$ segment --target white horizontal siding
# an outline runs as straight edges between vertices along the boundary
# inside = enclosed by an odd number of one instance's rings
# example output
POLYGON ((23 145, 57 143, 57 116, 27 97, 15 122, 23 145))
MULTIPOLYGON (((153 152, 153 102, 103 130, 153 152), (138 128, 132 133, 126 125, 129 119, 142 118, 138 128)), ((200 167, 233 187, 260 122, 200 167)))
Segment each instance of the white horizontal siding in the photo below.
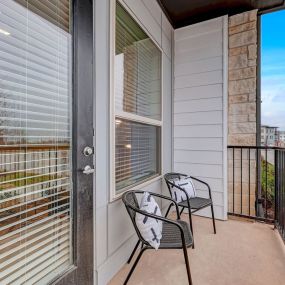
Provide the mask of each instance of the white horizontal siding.
POLYGON ((190 87, 201 86, 216 84, 222 83, 222 70, 215 70, 217 71, 212 71, 200 73, 194 73, 189 75, 179 76, 175 76, 175 81, 174 88, 177 89, 190 87))
MULTIPOLYGON (((225 156, 226 148, 224 140, 226 126, 224 122, 225 111, 224 108, 224 76, 225 72, 224 67, 224 53, 223 48, 224 44, 224 22, 223 17, 175 30, 174 35, 174 91, 173 124, 174 128, 173 132, 174 140, 174 171, 190 174, 208 182, 212 188, 214 205, 216 217, 223 219, 225 218, 225 172, 225 156)), ((198 193, 201 197, 208 197, 208 192, 201 185, 197 185, 198 193)), ((206 216, 210 213, 206 210, 199 213, 206 216)))
POLYGON ((220 153, 223 149, 223 142, 222 138, 207 138, 209 137, 201 138, 194 137, 188 138, 177 138, 177 136, 174 140, 174 150, 186 150, 207 151, 220 151, 220 153))
POLYGON ((222 44, 223 43, 212 43, 207 47, 202 47, 198 49, 182 52, 179 54, 176 53, 176 57, 175 60, 176 64, 182 64, 188 62, 195 62, 209 58, 215 57, 222 56, 222 50, 221 52, 222 44))
POLYGON ((197 124, 204 125, 205 125, 221 124, 223 119, 222 112, 218 111, 207 111, 207 116, 205 116, 205 112, 192 112, 180 113, 174 114, 175 121, 175 125, 178 126, 184 126, 182 125, 188 126, 193 124, 198 125, 194 122, 200 122, 197 124))
POLYGON ((201 98, 200 100, 187 100, 178 102, 174 102, 174 114, 188 113, 203 112, 218 111, 222 111, 223 102, 222 98, 218 97, 214 98, 206 99, 201 98))
POLYGON ((191 99, 192 100, 198 99, 213 98, 220 97, 220 95, 223 91, 223 87, 222 84, 213 84, 215 85, 210 85, 191 87, 187 88, 177 89, 175 91, 175 102, 184 101, 188 101, 190 97, 191 99))
POLYGON ((216 56, 218 57, 213 57, 204 59, 197 61, 190 62, 178 64, 175 66, 175 70, 174 72, 176 77, 193 74, 201 73, 209 71, 221 70, 222 68, 223 61, 221 56, 216 56))
POLYGON ((189 26, 185 27, 175 30, 174 38, 175 42, 176 42, 187 39, 188 38, 193 38, 200 35, 205 34, 210 34, 216 30, 221 30, 223 20, 222 18, 219 18, 207 21, 206 21, 189 26), (189 32, 190 30, 191 28, 191 32, 189 32))

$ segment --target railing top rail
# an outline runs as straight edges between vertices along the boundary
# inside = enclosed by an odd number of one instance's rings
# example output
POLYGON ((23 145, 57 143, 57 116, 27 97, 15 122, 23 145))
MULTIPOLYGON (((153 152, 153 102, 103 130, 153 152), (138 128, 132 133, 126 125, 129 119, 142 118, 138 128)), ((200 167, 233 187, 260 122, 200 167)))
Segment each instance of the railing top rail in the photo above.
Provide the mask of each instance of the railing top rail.
POLYGON ((234 149, 232 148, 247 149, 260 149, 275 150, 285 150, 285 147, 279 147, 263 146, 253 146, 237 145, 228 145, 227 148, 231 148, 234 149))

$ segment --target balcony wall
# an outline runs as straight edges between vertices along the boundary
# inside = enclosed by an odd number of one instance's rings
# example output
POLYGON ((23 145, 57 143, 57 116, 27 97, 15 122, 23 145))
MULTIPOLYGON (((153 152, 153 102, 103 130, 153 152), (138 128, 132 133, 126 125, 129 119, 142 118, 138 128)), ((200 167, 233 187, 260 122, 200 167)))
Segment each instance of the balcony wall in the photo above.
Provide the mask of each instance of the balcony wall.
MULTIPOLYGON (((110 99, 110 23, 115 19, 111 19, 111 4, 115 4, 115 0, 99 0, 95 2, 94 12, 95 38, 95 93, 96 99, 95 108, 96 134, 95 138, 96 152, 96 184, 95 205, 95 250, 94 254, 96 262, 95 267, 95 277, 98 285, 106 284, 118 270, 122 267, 135 244, 136 238, 129 218, 121 200, 110 201, 110 165, 109 146, 111 142, 109 137, 110 99)), ((163 98, 163 122, 162 147, 163 151, 162 166, 162 173, 171 171, 172 165, 171 150, 172 152, 172 134, 171 101, 172 79, 172 65, 171 61, 172 45, 172 35, 173 31, 172 27, 156 2, 152 0, 124 0, 120 1, 131 14, 149 34, 162 50, 162 59, 163 63, 162 78, 163 86, 162 90, 163 98)), ((159 193, 166 191, 164 183, 160 178, 142 189, 159 193)))
MULTIPOLYGON (((227 151, 227 85, 228 21, 228 17, 226 16, 175 30, 174 35, 174 109, 174 170, 180 172, 195 176, 207 181, 212 188, 215 214, 218 219, 227 219, 227 195, 226 191, 227 151)), ((198 189, 198 194, 207 197, 208 193, 203 189, 198 189)), ((199 214, 208 216, 210 212, 207 208, 204 212, 200 210, 199 214)))

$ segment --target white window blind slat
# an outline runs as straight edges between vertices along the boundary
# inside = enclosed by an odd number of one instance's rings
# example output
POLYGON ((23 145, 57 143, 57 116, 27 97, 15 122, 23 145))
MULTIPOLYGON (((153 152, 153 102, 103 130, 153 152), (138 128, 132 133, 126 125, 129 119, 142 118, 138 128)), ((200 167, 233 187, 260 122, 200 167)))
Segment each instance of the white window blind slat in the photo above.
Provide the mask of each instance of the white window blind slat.
POLYGON ((19 219, 21 220, 13 223, 9 223, 9 224, 5 226, 1 226, 1 231, 3 231, 7 229, 12 228, 14 226, 18 226, 20 224, 25 224, 27 222, 36 218, 50 214, 53 214, 51 213, 56 212, 62 208, 66 208, 66 206, 69 206, 69 203, 66 203, 59 206, 54 207, 48 210, 42 211, 40 211, 40 213, 32 215, 31 217, 19 219))
POLYGON ((62 254, 61 257, 56 260, 51 259, 52 263, 49 264, 49 266, 45 266, 41 265, 37 270, 37 271, 32 272, 27 277, 34 276, 26 281, 31 283, 29 284, 37 284, 37 283, 40 279, 42 283, 43 281, 43 284, 48 284, 49 280, 53 279, 55 274, 55 272, 58 276, 61 272, 65 272, 68 269, 70 261, 70 257, 67 252, 66 255, 62 254))
MULTIPOLYGON (((66 214, 68 214, 69 210, 69 209, 65 210, 64 210, 58 214, 57 213, 37 221, 31 224, 27 224, 18 229, 11 231, 10 232, 6 234, 0 235, 0 241, 3 240, 7 239, 20 233, 22 234, 22 233, 39 224, 44 223, 55 218, 59 218, 59 216, 66 214)), ((5 245, 6 247, 6 244, 5 245)))
MULTIPOLYGON (((8 207, 1 209, 0 208, 0 213, 4 211, 7 211, 15 208, 22 207, 29 203, 33 203, 39 201, 43 199, 42 197, 39 198, 31 200, 29 200, 26 202, 18 204, 8 207)), ((66 191, 61 190, 60 192, 56 192, 56 193, 50 195, 46 195, 43 197, 48 198, 61 194, 59 195, 61 195, 70 191, 68 190, 64 190, 66 191)), ((38 190, 40 191, 35 191, 31 194, 29 195, 37 196, 35 195, 44 192, 42 191, 46 192, 48 190, 38 190)), ((54 190, 54 186, 52 187, 49 188, 53 190, 54 190)), ((30 196, 25 194, 25 195, 27 195, 22 197, 30 196)), ((13 214, 16 215, 18 214, 13 214)))
MULTIPOLYGON (((45 207, 50 205, 58 203, 62 201, 68 200, 71 198, 67 196, 65 197, 56 199, 49 202, 44 203, 37 206, 35 206, 31 209, 27 209, 22 211, 20 211, 14 214, 6 216, 6 217, 0 219, 0 223, 4 221, 8 220, 14 217, 17 217, 21 215, 26 214, 32 211, 36 211, 37 210, 45 207)), ((44 200, 42 199, 47 199, 60 195, 58 194, 54 194, 56 195, 45 196, 45 197, 32 202, 28 201, 25 205, 39 201, 44 200)), ((60 206, 63 207, 67 205, 69 206, 69 203, 67 203, 60 206)), ((58 208, 53 208, 51 211, 56 211, 57 209, 58 208)), ((44 215, 46 212, 50 212, 50 211, 43 212, 44 215)), ((37 216, 33 216, 34 219, 37 216)), ((25 207, 22 207, 23 208, 25 209, 25 207)), ((16 226, 18 224, 17 222, 16 226)), ((18 207, 13 207, 16 208, 18 207)), ((62 194, 61 192, 60 194, 62 194)), ((21 208, 21 206, 19 207, 21 208)))
POLYGON ((29 114, 26 114, 26 110, 14 109, 8 107, 2 108, 0 106, 0 111, 9 113, 12 116, 18 116, 21 118, 23 118, 24 114, 27 119, 30 117, 34 118, 41 117, 47 118, 52 122, 57 122, 61 120, 67 120, 68 122, 68 117, 60 114, 54 114, 53 117, 54 121, 50 118, 50 114, 49 113, 45 114, 46 113, 41 113, 34 111, 29 111, 29 114))
POLYGON ((64 225, 69 227, 69 219, 70 218, 66 217, 60 220, 60 219, 51 220, 51 218, 43 220, 37 223, 35 223, 30 227, 23 230, 25 231, 19 231, 16 233, 14 233, 15 239, 10 239, 11 235, 5 237, 3 240, 10 240, 2 243, 2 246, 0 242, 0 250, 6 249, 3 254, 3 258, 18 250, 23 248, 23 246, 28 245, 41 238, 53 233, 53 231, 60 231, 64 225), (19 243, 19 246, 14 246, 19 243), (24 243, 27 242, 27 244, 24 243))
MULTIPOLYGON (((0 188, 1 186, 1 185, 9 183, 16 182, 14 183, 24 181, 24 182, 28 179, 33 179, 40 178, 44 175, 43 174, 39 174, 37 175, 31 175, 33 176, 26 175, 25 177, 21 178, 16 178, 9 180, 6 177, 5 180, 6 181, 0 182, 0 188)), ((70 170, 58 170, 58 171, 50 173, 48 174, 51 175, 57 175, 61 173, 64 173, 70 170)), ((45 182, 47 182, 46 180, 45 182)))
MULTIPOLYGON (((56 79, 58 80, 58 84, 62 85, 61 86, 66 84, 67 79, 68 79, 66 74, 62 73, 57 75, 55 72, 56 70, 51 69, 47 66, 43 65, 39 62, 35 61, 35 59, 32 59, 29 63, 29 68, 30 74, 31 76, 40 78, 47 81, 51 81, 56 79)), ((22 68, 26 68, 26 60, 18 53, 15 54, 10 52, 10 54, 8 49, 7 52, 3 47, 0 51, 0 59, 5 66, 4 69, 13 69, 16 64, 16 66, 18 65, 21 71, 22 68)))
MULTIPOLYGON (((19 247, 12 248, 12 250, 5 252, 6 256, 13 255, 13 257, 7 258, 2 262, 1 263, 2 268, 4 268, 13 263, 19 259, 24 259, 25 255, 42 247, 57 239, 61 241, 68 238, 65 236, 69 236, 69 232, 68 227, 67 229, 65 224, 65 231, 62 227, 58 233, 59 229, 55 231, 50 230, 47 234, 42 236, 38 234, 37 238, 25 243, 25 248, 29 247, 30 246, 29 250, 26 252, 24 251, 22 246, 17 246, 19 247), (35 245, 32 243, 36 243, 35 245)), ((5 257, 4 254, 3 257, 5 257)))
MULTIPOLYGON (((62 167, 69 168, 69 164, 51 164, 53 165, 49 165, 40 167, 32 168, 28 168, 24 170, 21 170, 7 171, 6 172, 2 174, 3 175, 18 174, 22 172, 29 172, 39 170, 45 170, 45 169, 49 170, 49 168, 51 168, 56 167, 57 169, 62 167)), ((1 172, 0 174, 0 180, 1 182, 1 172)), ((26 163, 27 165, 27 162, 26 163)))
POLYGON ((51 265, 51 264, 57 260, 54 257, 58 251, 59 249, 61 253, 57 254, 59 259, 64 256, 68 256, 68 246, 69 244, 64 245, 61 249, 59 245, 58 248, 48 248, 44 250, 40 251, 35 255, 36 259, 32 261, 28 264, 23 264, 25 265, 21 268, 17 269, 13 273, 8 276, 3 276, 3 278, 1 272, 0 275, 0 281, 4 284, 12 284, 18 280, 18 279, 23 278, 27 279, 32 276, 35 276, 36 273, 32 271, 34 269, 35 272, 39 271, 42 267, 47 267, 51 265), (41 264, 41 263, 44 263, 44 266, 41 264), (40 264, 42 265, 38 266, 40 264), (31 271, 33 272, 28 272, 31 271))
MULTIPOLYGON (((54 189, 54 190, 59 187, 69 186, 69 183, 61 184, 55 183, 57 184, 50 187, 44 187, 43 183, 41 182, 38 183, 35 183, 31 185, 8 189, 9 190, 3 190, 2 189, 1 194, 7 194, 13 191, 17 194, 13 195, 18 197, 15 198, 21 198, 27 196, 36 194, 41 192, 51 190, 49 189, 54 189), (37 186, 43 186, 40 190, 36 191, 32 190, 28 191, 28 189, 36 187, 37 186), (20 191, 25 193, 21 195, 18 192, 20 191)), ((69 179, 69 177, 61 177, 63 178, 49 180, 46 184, 54 184, 54 182, 57 182, 63 180, 69 179)), ((11 198, 2 199, 1 202, 6 202, 15 199, 14 197, 9 197, 11 198)))

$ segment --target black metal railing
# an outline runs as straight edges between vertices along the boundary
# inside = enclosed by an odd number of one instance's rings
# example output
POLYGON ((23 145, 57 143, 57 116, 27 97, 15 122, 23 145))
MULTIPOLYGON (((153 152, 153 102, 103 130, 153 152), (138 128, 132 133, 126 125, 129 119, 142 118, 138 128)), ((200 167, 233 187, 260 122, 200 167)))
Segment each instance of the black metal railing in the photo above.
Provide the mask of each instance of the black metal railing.
POLYGON ((281 234, 285 239, 285 154, 285 148, 258 146, 228 146, 228 209, 229 214, 239 216, 261 220, 267 222, 275 223, 281 234))
POLYGON ((276 149, 275 164, 275 203, 276 207, 275 216, 275 224, 280 233, 281 237, 282 235, 283 240, 285 240, 285 149, 276 149))

